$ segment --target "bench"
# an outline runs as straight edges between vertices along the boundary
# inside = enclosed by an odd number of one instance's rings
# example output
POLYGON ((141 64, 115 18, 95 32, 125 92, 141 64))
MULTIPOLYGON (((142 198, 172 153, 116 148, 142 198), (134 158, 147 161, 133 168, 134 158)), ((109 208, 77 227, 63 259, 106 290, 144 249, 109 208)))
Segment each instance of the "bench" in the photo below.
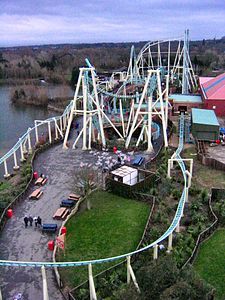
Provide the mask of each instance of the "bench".
POLYGON ((45 183, 46 185, 47 180, 46 176, 45 178, 41 177, 40 177, 36 180, 35 185, 42 185, 42 187, 45 183))
POLYGON ((53 219, 63 219, 69 214, 69 210, 65 207, 62 207, 58 209, 57 210, 53 216, 53 219))
POLYGON ((73 207, 75 204, 74 200, 62 200, 60 206, 61 207, 73 207))
POLYGON ((31 193, 29 197, 29 199, 39 199, 43 193, 44 192, 39 189, 37 189, 31 193))
POLYGON ((132 162, 132 165, 140 166, 144 161, 144 157, 140 156, 136 156, 132 162))
POLYGON ((72 193, 71 193, 68 198, 68 200, 78 201, 81 197, 82 196, 72 193))
POLYGON ((51 224, 45 223, 47 224, 43 224, 42 227, 42 231, 49 232, 56 232, 57 230, 57 224, 51 224))

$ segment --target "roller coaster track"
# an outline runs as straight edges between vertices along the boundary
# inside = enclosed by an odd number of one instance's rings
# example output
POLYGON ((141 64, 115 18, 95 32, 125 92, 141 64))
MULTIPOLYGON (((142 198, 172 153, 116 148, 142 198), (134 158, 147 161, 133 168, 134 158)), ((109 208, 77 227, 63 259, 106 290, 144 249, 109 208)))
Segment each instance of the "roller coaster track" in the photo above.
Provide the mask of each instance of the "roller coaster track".
POLYGON ((44 123, 53 122, 57 121, 62 117, 63 117, 70 112, 72 104, 72 101, 71 101, 64 111, 62 115, 50 118, 43 121, 31 128, 27 128, 29 129, 24 133, 24 135, 20 137, 18 141, 5 155, 0 158, 0 165, 7 159, 12 156, 14 152, 18 150, 23 142, 27 139, 28 135, 38 127, 42 125, 44 123))
POLYGON ((184 132, 184 117, 183 113, 180 117, 179 132, 179 143, 178 147, 176 151, 173 155, 173 159, 177 160, 182 172, 184 180, 184 185, 181 197, 179 201, 175 215, 168 229, 156 240, 150 244, 142 248, 132 252, 112 257, 105 258, 101 259, 89 260, 85 261, 65 262, 37 262, 31 261, 27 262, 21 261, 14 261, 0 260, 0 266, 21 267, 53 267, 51 268, 58 267, 67 267, 86 266, 90 264, 98 264, 115 261, 147 250, 162 242, 171 235, 179 224, 183 213, 186 197, 187 178, 185 165, 180 155, 183 148, 184 132))

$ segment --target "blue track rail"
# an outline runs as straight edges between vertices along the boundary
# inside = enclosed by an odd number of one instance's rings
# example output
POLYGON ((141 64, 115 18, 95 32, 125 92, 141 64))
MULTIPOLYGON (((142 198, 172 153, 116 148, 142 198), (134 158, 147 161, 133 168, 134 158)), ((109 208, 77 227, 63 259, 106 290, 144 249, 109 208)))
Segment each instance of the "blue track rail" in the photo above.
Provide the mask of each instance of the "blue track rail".
POLYGON ((179 140, 179 144, 177 149, 173 156, 177 161, 181 169, 183 175, 184 181, 184 186, 181 197, 179 201, 177 209, 174 217, 168 229, 156 240, 152 243, 142 248, 135 251, 120 255, 101 259, 89 260, 85 261, 65 262, 35 262, 31 261, 27 262, 19 261, 12 261, 0 260, 0 266, 23 267, 43 267, 41 266, 50 267, 67 267, 86 266, 90 264, 98 264, 115 261, 121 259, 122 259, 147 250, 162 242, 171 235, 179 224, 182 216, 186 198, 186 193, 187 179, 186 172, 185 174, 186 169, 185 165, 181 158, 180 154, 183 148, 184 134, 184 117, 183 113, 180 117, 179 140))
POLYGON ((39 124, 31 128, 28 128, 28 129, 24 135, 20 137, 18 141, 4 156, 0 158, 0 165, 6 160, 13 155, 13 153, 19 149, 21 145, 26 139, 30 133, 38 127, 42 125, 43 125, 43 123, 53 122, 58 120, 62 117, 63 117, 68 113, 70 112, 72 104, 72 100, 69 105, 66 108, 61 116, 58 116, 47 119, 43 121, 39 124))

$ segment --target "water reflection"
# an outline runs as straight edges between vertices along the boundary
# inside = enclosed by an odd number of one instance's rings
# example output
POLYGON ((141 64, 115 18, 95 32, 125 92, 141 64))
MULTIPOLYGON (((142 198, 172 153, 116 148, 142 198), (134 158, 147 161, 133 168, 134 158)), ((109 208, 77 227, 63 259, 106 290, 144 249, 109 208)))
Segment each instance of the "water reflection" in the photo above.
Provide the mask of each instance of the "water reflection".
MULTIPOLYGON (((17 106, 10 103, 10 87, 4 86, 0 86, 0 157, 4 154, 17 142, 19 137, 26 131, 28 127, 33 127, 34 123, 34 120, 42 120, 47 118, 59 114, 54 112, 48 112, 48 110, 44 108, 31 106, 21 105, 17 106)), ((49 94, 53 97, 57 96, 59 92, 60 86, 49 86, 49 94)), ((69 96, 73 95, 72 94, 72 90, 69 91, 69 96)), ((68 94, 68 88, 67 91, 68 94)))

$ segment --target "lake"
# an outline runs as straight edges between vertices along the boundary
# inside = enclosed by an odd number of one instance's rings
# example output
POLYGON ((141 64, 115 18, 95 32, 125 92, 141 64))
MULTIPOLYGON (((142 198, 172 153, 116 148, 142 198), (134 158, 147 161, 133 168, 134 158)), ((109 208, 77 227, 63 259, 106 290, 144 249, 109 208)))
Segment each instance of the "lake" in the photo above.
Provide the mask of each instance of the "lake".
MULTIPOLYGON (((28 128, 29 127, 33 127, 34 123, 34 120, 43 120, 55 115, 60 114, 56 112, 49 112, 46 108, 24 105, 16 106, 11 104, 10 97, 10 87, 6 86, 0 86, 0 157, 4 154, 17 142, 19 137, 23 135, 28 128)), ((56 97, 59 92, 60 86, 49 86, 48 89, 49 97, 56 97)), ((73 95, 73 91, 69 89, 69 93, 68 97, 71 97, 73 95)), ((68 94, 68 88, 67 91, 68 94)))

